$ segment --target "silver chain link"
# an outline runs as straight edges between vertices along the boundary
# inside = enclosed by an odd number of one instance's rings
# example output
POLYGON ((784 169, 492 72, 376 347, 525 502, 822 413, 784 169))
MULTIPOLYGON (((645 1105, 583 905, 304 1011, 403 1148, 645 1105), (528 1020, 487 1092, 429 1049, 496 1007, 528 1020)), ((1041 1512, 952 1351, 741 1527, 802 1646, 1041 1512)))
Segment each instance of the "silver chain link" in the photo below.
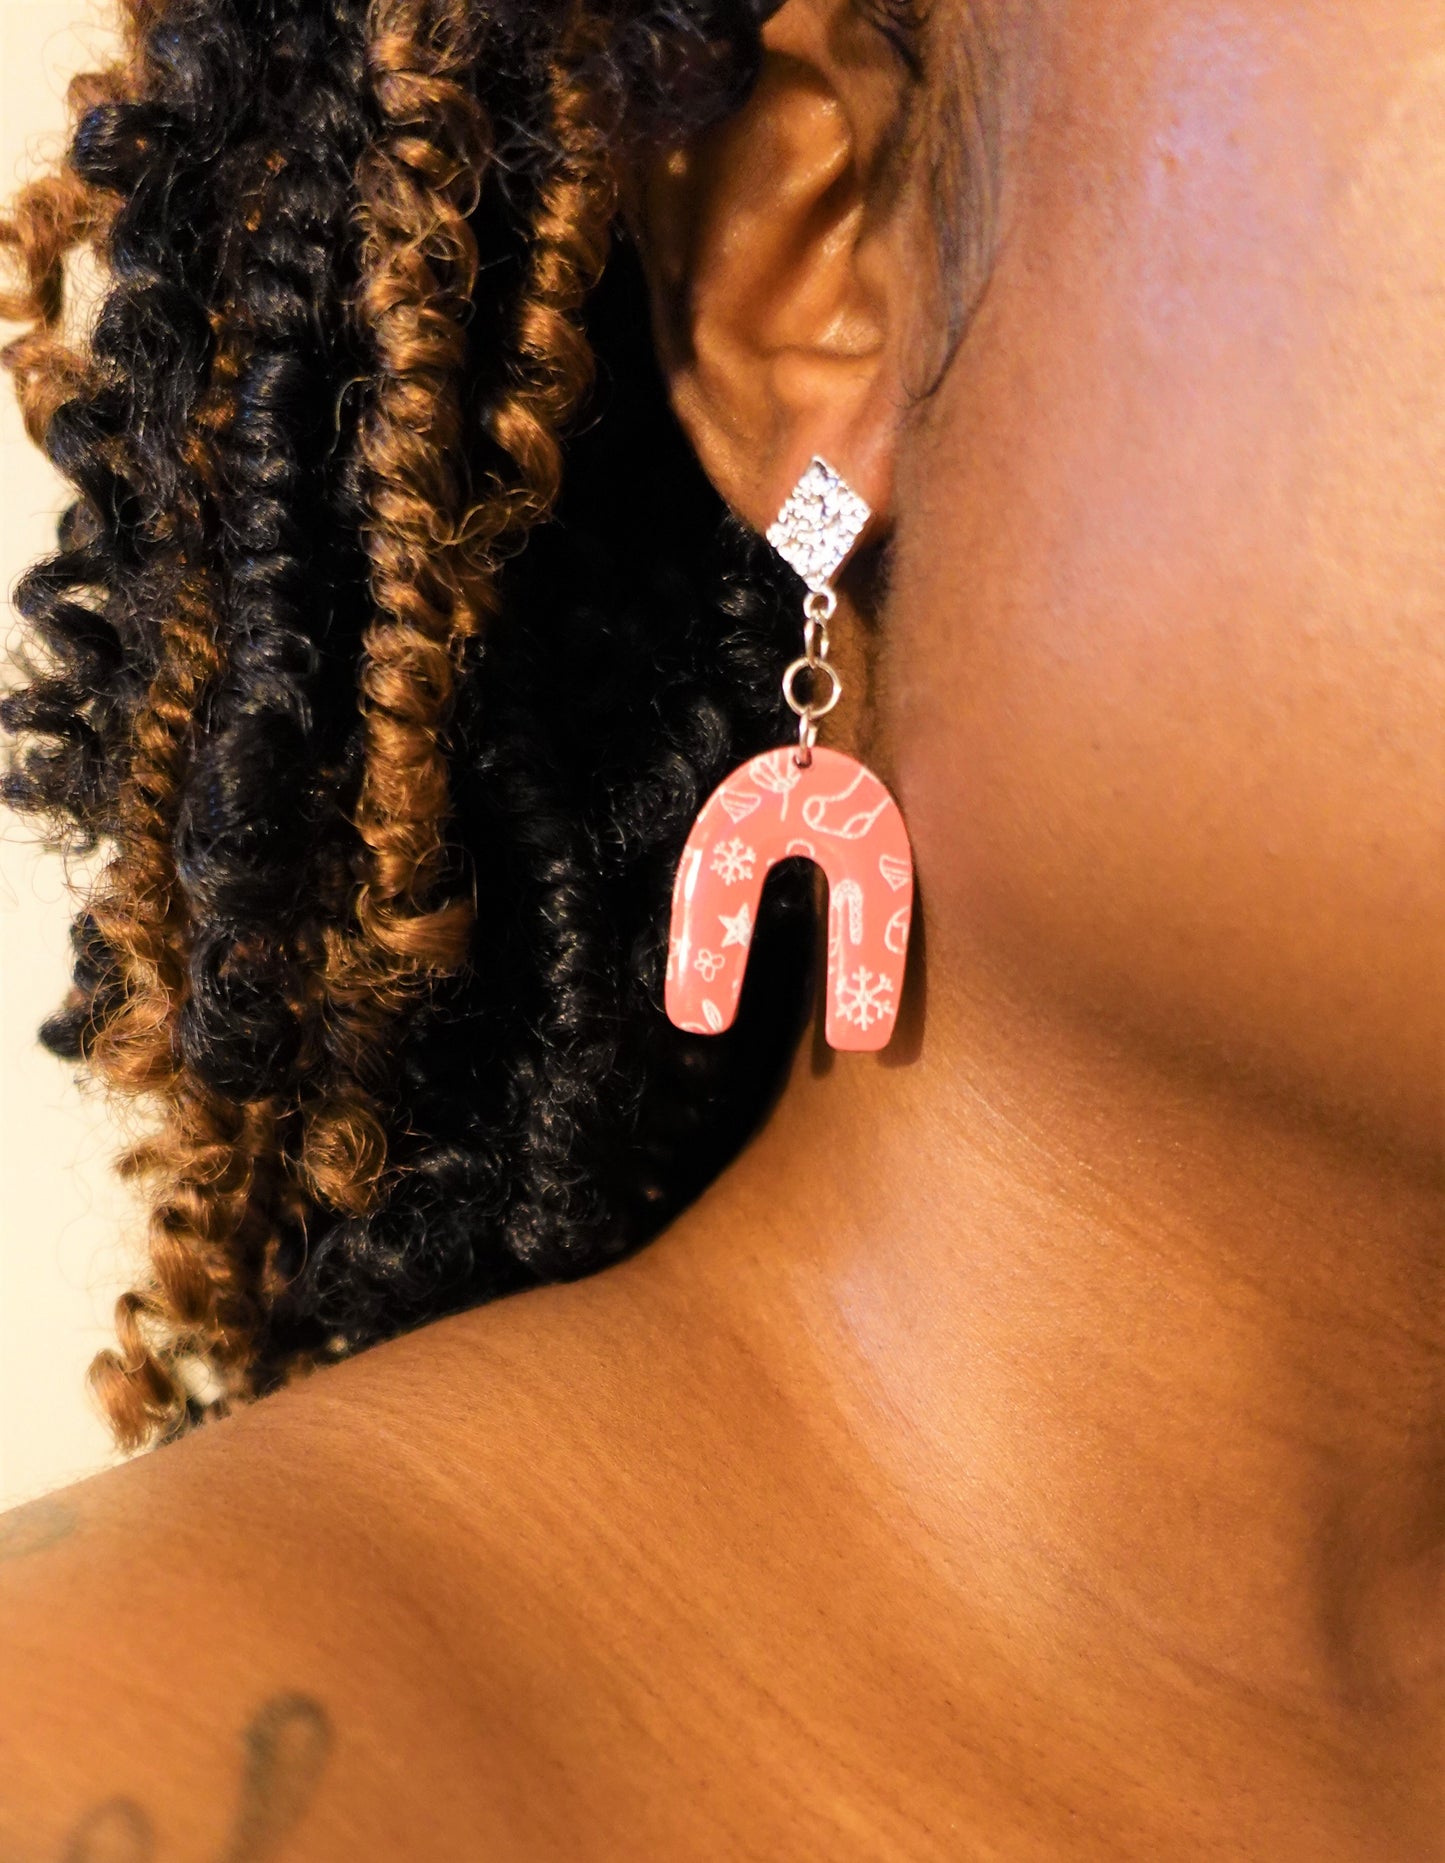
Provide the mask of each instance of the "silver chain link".
POLYGON ((828 623, 836 612, 838 596, 830 586, 813 586, 804 600, 804 654, 787 666, 782 679, 783 697, 799 720, 798 748, 794 754, 795 763, 801 768, 810 767, 820 721, 834 709, 842 696, 842 680, 828 659, 829 648, 828 623), (797 679, 805 670, 809 676, 807 700, 799 699, 797 692, 797 679), (825 677, 830 684, 826 699, 819 699, 820 684, 825 677))

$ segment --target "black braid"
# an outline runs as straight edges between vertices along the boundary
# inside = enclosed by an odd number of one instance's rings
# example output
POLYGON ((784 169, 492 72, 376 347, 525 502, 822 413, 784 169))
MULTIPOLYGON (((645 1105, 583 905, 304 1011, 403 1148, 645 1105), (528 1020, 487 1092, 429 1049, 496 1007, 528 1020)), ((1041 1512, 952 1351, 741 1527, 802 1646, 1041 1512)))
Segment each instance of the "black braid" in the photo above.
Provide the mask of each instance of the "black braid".
POLYGON ((358 99, 362 47, 355 6, 280 0, 269 9, 267 86, 233 185, 252 207, 226 241, 220 283, 243 345, 231 420, 217 443, 224 475, 220 558, 227 572, 225 628, 230 670, 210 706, 208 728, 183 798, 177 832, 179 868, 193 923, 189 997, 179 1020, 180 1051, 193 1070, 221 1094, 241 1099, 266 1097, 285 1084, 300 1053, 303 991, 296 975, 298 921, 316 883, 319 839, 335 840, 341 820, 337 792, 356 709, 349 693, 323 676, 323 656, 353 659, 365 612, 364 570, 344 486, 346 386, 359 367, 339 310, 355 275, 353 172, 370 127, 358 99))
MULTIPOLYGON (((179 1147, 196 1186, 232 1131, 272 1150, 238 1157, 197 1220, 194 1260, 224 1283, 218 1253, 233 1250, 249 1364, 239 1389, 265 1390, 293 1368, 538 1281, 583 1275, 646 1241, 734 1155, 766 1110, 797 1036, 812 938, 811 888, 796 862, 770 879, 737 1026, 712 1041, 679 1034, 661 1013, 665 929, 673 866, 697 808, 731 765, 785 736, 778 677, 794 628, 793 600, 765 550, 729 520, 673 420, 653 355, 641 265, 623 237, 584 317, 598 385, 568 448, 561 504, 505 562, 483 627, 456 653, 457 692, 443 723, 451 779, 445 859, 478 901, 469 962, 402 1001, 374 1058, 389 1160, 378 1194, 323 1210, 302 1196, 298 1148, 337 1033, 317 977, 355 925, 359 642, 368 622, 366 526, 375 522, 359 454, 373 355, 352 313, 362 259, 355 177, 379 135, 369 37, 388 19, 357 0, 160 0, 145 33, 139 94, 89 108, 74 136, 76 168, 119 197, 89 381, 49 421, 47 448, 78 490, 54 555, 25 578, 20 604, 41 658, 2 716, 18 742, 6 796, 91 840, 112 835, 174 645, 165 620, 187 594, 216 667, 195 694, 164 825, 178 898, 162 929, 176 962, 166 1030, 179 1078, 202 1084, 179 1147)), ((558 60, 622 151, 694 130, 737 104, 758 69, 758 17, 734 0, 625 0, 588 11, 509 4, 465 19, 479 41, 473 84, 492 144, 468 221, 480 265, 467 328, 463 483, 477 502, 506 493, 516 466, 489 435, 519 379, 518 332, 541 200, 574 155, 554 145, 558 60)), ((105 922, 77 921, 75 998, 46 1028, 55 1047, 104 1058, 103 1034, 122 1009, 113 903, 105 922)), ((208 1350, 192 1263, 170 1264, 189 1311, 187 1349, 208 1350)), ((455 12, 464 0, 416 0, 414 20, 455 12)))

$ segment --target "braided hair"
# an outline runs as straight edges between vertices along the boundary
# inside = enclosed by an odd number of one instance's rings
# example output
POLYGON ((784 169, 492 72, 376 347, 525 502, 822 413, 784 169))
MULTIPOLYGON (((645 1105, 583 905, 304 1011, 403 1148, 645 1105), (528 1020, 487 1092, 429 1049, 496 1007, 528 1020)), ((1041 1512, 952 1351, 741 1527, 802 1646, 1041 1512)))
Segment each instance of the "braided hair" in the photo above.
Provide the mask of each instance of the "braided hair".
POLYGON ((67 158, 0 219, 11 279, 0 313, 27 326, 5 351, 30 431, 75 490, 54 551, 16 591, 29 642, 22 681, 0 708, 13 748, 3 796, 62 841, 104 850, 104 866, 74 926, 74 987, 42 1038, 150 1114, 124 1166, 148 1191, 149 1261, 91 1375, 122 1443, 133 1447, 425 1320, 538 1283, 586 1274, 648 1240, 716 1174, 760 1120, 795 1042, 812 942, 810 886, 796 869, 773 876, 737 1027, 707 1042, 674 1031, 661 1011, 667 901, 674 862, 698 807, 731 765, 783 736, 776 674, 794 623, 791 594, 764 551, 728 518, 673 421, 652 351, 642 268, 615 218, 618 154, 703 128, 742 99, 760 63, 759 16, 739 0, 126 0, 119 61, 76 82, 67 158), (67 327, 66 261, 87 246, 101 261, 106 290, 83 338, 67 327))

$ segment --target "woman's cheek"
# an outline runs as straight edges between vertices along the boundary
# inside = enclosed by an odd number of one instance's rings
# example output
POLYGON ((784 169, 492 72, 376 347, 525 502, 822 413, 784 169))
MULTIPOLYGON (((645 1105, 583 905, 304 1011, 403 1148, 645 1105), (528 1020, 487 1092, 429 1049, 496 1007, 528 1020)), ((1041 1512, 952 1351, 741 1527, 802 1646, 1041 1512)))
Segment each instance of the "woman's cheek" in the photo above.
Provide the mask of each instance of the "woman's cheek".
POLYGON ((1184 1042, 1299 1094, 1438 1143, 1442 949, 1445 945, 1445 666, 1445 325, 1429 282, 1445 276, 1445 221, 1427 179, 1445 163, 1440 61, 1380 36, 1292 34, 1281 17, 1195 6, 1097 36, 1061 64, 1032 131, 1032 192, 1007 204, 999 264, 983 309, 907 460, 884 685, 899 785, 918 846, 933 965, 978 946, 1173 1051, 1184 1042), (1357 61, 1350 87, 1322 65, 1330 57, 1357 61))

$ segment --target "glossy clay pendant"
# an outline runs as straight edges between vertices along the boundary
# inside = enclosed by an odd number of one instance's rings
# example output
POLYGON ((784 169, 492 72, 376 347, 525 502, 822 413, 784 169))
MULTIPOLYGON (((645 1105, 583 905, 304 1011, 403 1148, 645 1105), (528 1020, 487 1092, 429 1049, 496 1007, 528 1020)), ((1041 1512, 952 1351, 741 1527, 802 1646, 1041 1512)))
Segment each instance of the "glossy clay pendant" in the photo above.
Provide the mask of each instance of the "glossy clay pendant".
POLYGON ((679 1027, 698 1034, 719 1033, 731 1026, 736 1013, 765 875, 781 859, 802 855, 820 865, 829 883, 825 1037, 835 1050, 870 1051, 884 1047, 892 1034, 905 966, 913 900, 913 863, 901 811, 881 781, 853 758, 825 748, 814 749, 808 767, 799 767, 795 748, 786 746, 756 757, 729 776, 703 807, 689 836, 674 887, 666 991, 667 1016, 679 1027))

